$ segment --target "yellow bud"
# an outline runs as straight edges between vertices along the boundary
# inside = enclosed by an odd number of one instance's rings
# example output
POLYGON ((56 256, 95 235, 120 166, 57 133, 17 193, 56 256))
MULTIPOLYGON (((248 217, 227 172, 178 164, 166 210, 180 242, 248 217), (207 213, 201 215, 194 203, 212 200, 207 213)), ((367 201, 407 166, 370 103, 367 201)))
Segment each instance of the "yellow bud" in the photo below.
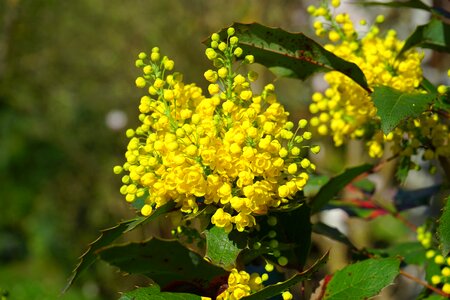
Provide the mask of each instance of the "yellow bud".
POLYGON ((236 30, 232 27, 230 27, 227 29, 227 33, 229 37, 230 36, 234 35, 235 31, 236 30))
POLYGON ((297 171, 297 165, 296 163, 291 163, 288 167, 288 169, 287 170, 289 174, 295 174, 297 171))
POLYGON ((431 282, 435 285, 439 284, 441 281, 441 277, 438 275, 433 275, 431 278, 431 282))
POLYGON ((141 213, 143 216, 147 216, 151 215, 151 214, 153 210, 151 205, 147 204, 145 204, 141 209, 141 213))
POLYGON ((113 168, 113 172, 116 174, 118 174, 122 173, 123 169, 123 167, 121 166, 116 166, 113 168))
POLYGON ((286 291, 282 293, 282 296, 283 300, 289 300, 293 299, 293 295, 288 291, 286 291))
POLYGON ((298 122, 298 127, 301 128, 305 128, 307 126, 308 122, 306 119, 300 119, 298 122))
POLYGON ((142 77, 138 77, 135 81, 135 83, 138 88, 142 88, 145 87, 146 83, 145 79, 142 77))
POLYGON ((442 291, 445 293, 450 294, 450 283, 445 283, 442 288, 442 291))
POLYGON ((221 78, 225 78, 228 74, 228 69, 225 67, 221 67, 217 72, 218 76, 221 78))
POLYGON ((159 61, 160 58, 160 54, 157 52, 152 52, 150 56, 150 58, 152 62, 155 62, 159 61))
POLYGON ((385 21, 385 17, 382 15, 378 15, 375 20, 376 23, 383 23, 385 21))
POLYGON ((220 37, 218 33, 213 33, 211 36, 211 40, 213 41, 217 41, 216 42, 220 40, 220 37))
POLYGON ((437 89, 438 93, 442 95, 446 93, 448 88, 447 86, 443 85, 439 85, 437 89))
POLYGON ((340 0, 332 0, 331 3, 332 6, 335 7, 335 8, 340 6, 340 0))

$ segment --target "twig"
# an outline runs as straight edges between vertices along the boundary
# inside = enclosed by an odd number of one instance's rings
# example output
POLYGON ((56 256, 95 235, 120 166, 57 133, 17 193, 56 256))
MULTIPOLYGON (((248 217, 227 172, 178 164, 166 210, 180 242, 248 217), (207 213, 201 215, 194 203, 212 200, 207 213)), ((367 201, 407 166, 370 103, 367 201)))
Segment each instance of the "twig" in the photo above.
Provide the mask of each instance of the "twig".
POLYGON ((424 281, 402 270, 400 270, 400 274, 409 279, 423 286, 444 297, 449 298, 450 296, 450 294, 448 294, 424 281))

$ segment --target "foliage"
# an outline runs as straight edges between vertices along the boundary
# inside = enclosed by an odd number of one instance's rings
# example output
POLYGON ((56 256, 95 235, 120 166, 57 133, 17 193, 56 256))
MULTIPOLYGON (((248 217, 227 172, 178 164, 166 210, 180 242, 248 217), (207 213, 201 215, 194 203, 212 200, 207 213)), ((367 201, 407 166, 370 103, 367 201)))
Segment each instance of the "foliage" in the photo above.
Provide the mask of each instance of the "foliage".
MULTIPOLYGON (((364 299, 375 296, 400 274, 423 286, 426 296, 450 296, 449 226, 448 195, 450 147, 449 110, 444 104, 448 98, 449 86, 437 86, 425 79, 421 65, 423 56, 416 47, 431 48, 449 52, 447 24, 433 19, 429 24, 419 28, 403 43, 392 29, 383 36, 377 24, 383 23, 385 17, 379 16, 364 37, 360 37, 347 13, 333 15, 327 0, 316 7, 310 6, 307 11, 318 20, 313 25, 317 36, 329 38, 324 46, 301 33, 292 33, 255 23, 249 24, 236 23, 211 35, 206 41, 206 56, 214 67, 203 74, 208 83, 207 94, 194 83, 186 83, 181 73, 175 71, 175 62, 155 47, 148 53, 140 52, 135 65, 143 71, 134 84, 146 91, 139 104, 139 126, 125 131, 129 140, 123 165, 114 166, 114 173, 122 175, 121 194, 143 217, 123 222, 103 232, 82 257, 69 284, 98 257, 125 272, 143 274, 155 284, 124 293, 121 299, 267 299, 279 295, 285 300, 301 293, 299 289, 319 273, 329 256, 312 252, 312 233, 338 241, 351 250, 352 259, 346 267, 326 275, 315 293, 315 299, 364 299), (350 237, 333 226, 317 221, 316 216, 331 207, 339 207, 349 215, 368 220, 384 215, 390 215, 408 226, 418 241, 408 241, 380 249, 361 249, 353 244, 350 237), (278 100, 274 84, 264 84, 259 92, 255 86, 259 75, 251 69, 254 61, 268 68, 276 75, 304 79, 320 71, 325 72, 326 90, 312 94, 311 119, 300 119, 296 124, 288 119, 289 114, 278 100), (402 196, 400 188, 391 203, 381 202, 376 197, 379 188, 369 180, 370 174, 379 172, 389 161, 396 160, 397 173, 402 180, 418 166, 412 162, 418 158, 433 164, 428 171, 435 174, 441 166, 445 182, 434 188, 424 189, 418 199, 402 196), (346 144, 349 139, 361 141, 366 145, 370 162, 351 167, 334 176, 325 176, 313 160, 322 147, 312 142, 330 136, 336 147, 346 144), (402 213, 412 207, 427 205, 431 197, 446 199, 445 209, 437 222, 431 218, 417 229, 402 213), (119 236, 145 224, 150 218, 171 231, 170 241, 159 238, 153 232, 141 243, 113 244, 119 236), (427 282, 408 274, 402 268, 410 263, 424 268, 427 282)), ((408 1, 403 6, 429 10, 419 1, 408 1)), ((337 8, 341 3, 333 0, 330 5, 337 8)))

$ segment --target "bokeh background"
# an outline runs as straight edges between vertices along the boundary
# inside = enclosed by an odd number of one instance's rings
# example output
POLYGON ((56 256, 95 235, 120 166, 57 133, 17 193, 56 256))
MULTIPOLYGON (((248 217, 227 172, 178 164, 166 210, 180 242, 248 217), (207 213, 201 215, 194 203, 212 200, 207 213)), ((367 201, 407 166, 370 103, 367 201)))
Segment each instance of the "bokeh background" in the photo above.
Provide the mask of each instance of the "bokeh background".
MULTIPOLYGON (((311 21, 306 12, 306 6, 319 1, 269 0, 194 0, 186 1, 164 0, 0 0, 0 294, 8 290, 9 299, 57 299, 77 261, 89 242, 96 238, 100 229, 112 226, 121 220, 133 217, 134 213, 119 194, 120 178, 112 174, 112 166, 122 163, 124 150, 126 146, 125 129, 137 125, 137 105, 142 92, 134 87, 134 79, 140 74, 134 63, 138 53, 159 45, 162 52, 175 60, 177 70, 184 73, 185 82, 196 82, 205 88, 203 72, 211 66, 203 54, 205 47, 201 43, 208 35, 235 22, 259 22, 269 26, 277 26, 292 31, 301 31, 311 36, 311 21)), ((131 289, 141 278, 123 279, 123 275, 104 263, 97 263, 77 281, 60 299, 116 299, 119 291, 131 289)), ((277 83, 280 99, 292 113, 293 118, 307 117, 307 104, 314 84, 321 85, 313 79, 303 82, 281 78, 277 83)), ((406 38, 416 16, 409 12, 402 14, 379 8, 366 9, 345 6, 371 19, 381 12, 388 13, 388 22, 400 28, 401 37, 406 38)), ((345 149, 327 153, 325 170, 331 173, 339 171, 348 162, 345 149)), ((273 81, 274 77, 260 69, 262 81, 273 81)), ((426 15, 419 13, 419 20, 426 20, 426 15)))

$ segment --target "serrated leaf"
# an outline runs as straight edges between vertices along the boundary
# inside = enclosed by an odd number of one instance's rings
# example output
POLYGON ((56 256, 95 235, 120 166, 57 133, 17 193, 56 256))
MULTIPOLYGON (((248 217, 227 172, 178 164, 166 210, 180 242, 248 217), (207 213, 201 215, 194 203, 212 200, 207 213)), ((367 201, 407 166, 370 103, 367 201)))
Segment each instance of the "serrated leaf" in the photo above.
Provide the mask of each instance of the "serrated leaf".
POLYGON ((334 275, 328 284, 324 296, 324 300, 344 300, 353 299, 351 300, 365 299, 377 295, 383 288, 392 283, 395 278, 399 273, 400 260, 393 258, 372 258, 349 265, 334 274, 334 275))
POLYGON ((424 25, 418 26, 414 32, 407 39, 404 45, 398 55, 400 56, 408 50, 414 47, 427 48, 439 51, 444 52, 450 53, 450 25, 443 22, 443 21, 433 18, 432 18, 430 22, 424 25))
POLYGON ((88 248, 84 254, 79 259, 80 261, 73 271, 72 276, 68 279, 68 283, 63 290, 64 294, 78 277, 80 273, 92 265, 96 261, 97 257, 96 251, 111 244, 113 242, 121 235, 132 230, 141 225, 157 218, 161 215, 171 211, 175 205, 172 201, 158 208, 150 217, 137 217, 130 220, 124 221, 113 227, 101 231, 101 235, 96 240, 89 244, 88 248))
POLYGON ((181 293, 161 292, 158 285, 154 285, 147 287, 137 288, 131 291, 123 293, 119 300, 201 300, 201 296, 195 295, 196 294, 181 293))
POLYGON ((439 220, 438 229, 437 231, 440 245, 442 252, 443 256, 447 256, 450 250, 450 196, 448 196, 445 205, 443 209, 443 212, 439 220))
POLYGON ((233 231, 227 234, 223 228, 215 226, 209 230, 205 231, 207 248, 206 249, 205 259, 209 260, 213 264, 221 267, 227 270, 231 270, 232 268, 236 266, 236 259, 240 252, 246 247, 246 243, 245 234, 241 234, 233 231))
POLYGON ((381 120, 381 128, 384 133, 387 134, 393 130, 401 121, 411 117, 413 118, 418 116, 427 109, 436 96, 434 94, 430 94, 414 93, 416 94, 405 93, 387 86, 375 87, 372 97, 374 104, 377 109, 377 114, 381 120))
POLYGON ((312 199, 311 204, 311 213, 313 214, 318 212, 334 197, 348 184, 354 179, 362 173, 370 171, 374 166, 369 164, 365 164, 363 165, 346 169, 343 173, 330 179, 320 190, 318 194, 312 199))
POLYGON ((311 276, 320 269, 321 266, 326 263, 329 254, 327 251, 320 259, 315 262, 315 264, 305 271, 297 274, 293 276, 289 279, 283 282, 279 282, 275 284, 267 286, 261 290, 249 296, 241 298, 247 300, 254 300, 269 299, 275 296, 279 295, 284 291, 288 289, 292 286, 300 282, 310 279, 311 276))
POLYGON ((122 245, 116 245, 101 249, 98 253, 101 259, 117 267, 123 271, 129 273, 146 275, 158 284, 162 286, 174 281, 190 281, 207 282, 216 276, 223 274, 223 270, 210 264, 203 260, 200 256, 184 247, 176 241, 164 241, 153 238, 149 241, 142 243, 133 243, 122 245))
MULTIPOLYGON (((235 34, 239 39, 239 46, 243 49, 245 54, 252 54, 255 58, 256 62, 269 68, 276 76, 298 78, 303 80, 317 72, 326 71, 337 71, 342 73, 349 77, 367 91, 371 92, 363 73, 356 64, 344 60, 326 50, 319 44, 302 33, 291 33, 278 28, 267 27, 257 23, 246 24, 238 23, 234 23, 235 34)), ((225 28, 219 32, 222 38, 226 38, 227 34, 225 28)), ((204 42, 209 46, 210 39, 204 42)))

